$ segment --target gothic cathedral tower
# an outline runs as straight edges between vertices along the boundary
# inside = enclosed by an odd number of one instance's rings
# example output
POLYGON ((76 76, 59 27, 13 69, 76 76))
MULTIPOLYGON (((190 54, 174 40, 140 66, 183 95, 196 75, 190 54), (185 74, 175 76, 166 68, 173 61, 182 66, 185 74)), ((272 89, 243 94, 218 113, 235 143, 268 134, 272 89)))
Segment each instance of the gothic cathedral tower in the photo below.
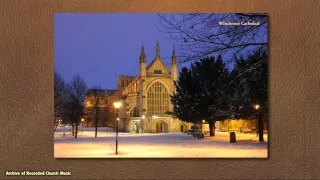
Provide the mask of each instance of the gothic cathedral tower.
POLYGON ((142 43, 141 51, 140 55, 139 66, 139 76, 141 77, 139 81, 139 97, 138 95, 139 102, 138 107, 140 116, 144 114, 145 105, 144 102, 145 97, 146 77, 146 58, 144 50, 144 44, 142 43))

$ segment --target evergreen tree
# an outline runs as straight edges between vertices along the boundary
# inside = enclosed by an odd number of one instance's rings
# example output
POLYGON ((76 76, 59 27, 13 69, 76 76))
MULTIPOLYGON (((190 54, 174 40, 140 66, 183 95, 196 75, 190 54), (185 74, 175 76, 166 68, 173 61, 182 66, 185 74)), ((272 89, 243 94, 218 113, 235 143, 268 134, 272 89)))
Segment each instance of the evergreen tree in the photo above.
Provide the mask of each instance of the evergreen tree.
POLYGON ((259 140, 263 142, 263 125, 262 116, 268 113, 268 105, 267 101, 268 99, 268 60, 266 48, 260 48, 249 54, 247 57, 240 57, 240 59, 236 61, 236 64, 230 76, 230 80, 229 86, 230 92, 229 107, 233 106, 232 110, 235 115, 235 119, 244 118, 251 118, 257 114, 259 119, 258 124, 260 130, 259 133, 259 140), (253 108, 255 104, 259 104, 259 109, 257 110, 253 108))
POLYGON ((227 69, 220 55, 215 61, 214 57, 208 57, 200 60, 192 64, 190 68, 183 68, 178 81, 175 83, 177 92, 173 94, 171 101, 174 107, 174 115, 181 120, 188 122, 193 122, 203 119, 209 121, 210 132, 210 136, 214 136, 215 128, 215 122, 229 118, 234 119, 242 119, 252 118, 256 112, 259 118, 259 133, 260 141, 263 141, 263 127, 262 116, 267 113, 267 71, 267 53, 265 48, 260 48, 255 51, 246 57, 240 57, 231 73, 227 69), (257 110, 253 109, 255 104, 259 104, 260 108, 257 110))
POLYGON ((180 77, 175 83, 176 91, 171 97, 171 103, 174 105, 173 110, 173 115, 178 118, 186 122, 195 122, 200 119, 199 118, 195 106, 195 102, 191 100, 194 99, 194 94, 195 88, 194 88, 196 84, 192 78, 191 73, 191 71, 185 67, 181 70, 180 77))
POLYGON ((177 92, 172 96, 172 102, 174 106, 174 115, 184 121, 190 122, 191 121, 201 120, 203 119, 209 122, 210 132, 210 136, 214 136, 215 127, 214 125, 216 120, 223 120, 225 116, 224 109, 226 109, 226 103, 223 101, 225 98, 224 88, 228 77, 228 72, 225 65, 222 60, 221 56, 219 56, 216 61, 213 57, 208 57, 196 62, 192 64, 190 70, 183 68, 178 81, 176 85, 177 92))

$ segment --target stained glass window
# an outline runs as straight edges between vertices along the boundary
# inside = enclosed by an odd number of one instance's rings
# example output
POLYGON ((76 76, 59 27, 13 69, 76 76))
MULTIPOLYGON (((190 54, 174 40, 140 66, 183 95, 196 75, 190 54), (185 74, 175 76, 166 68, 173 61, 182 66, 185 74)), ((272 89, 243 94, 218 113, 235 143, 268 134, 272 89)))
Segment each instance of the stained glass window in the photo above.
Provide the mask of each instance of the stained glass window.
POLYGON ((168 91, 166 87, 161 83, 159 82, 155 82, 149 89, 147 93, 147 113, 150 115, 166 115, 166 112, 169 111, 170 96, 168 91))

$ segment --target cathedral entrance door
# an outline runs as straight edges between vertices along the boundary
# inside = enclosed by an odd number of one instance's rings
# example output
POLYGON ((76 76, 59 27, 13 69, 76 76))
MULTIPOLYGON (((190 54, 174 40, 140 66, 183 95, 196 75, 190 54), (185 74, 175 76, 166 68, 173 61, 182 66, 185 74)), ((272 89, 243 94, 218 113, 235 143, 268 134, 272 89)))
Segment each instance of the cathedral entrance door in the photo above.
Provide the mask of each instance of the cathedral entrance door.
POLYGON ((164 125, 161 123, 157 123, 156 126, 156 133, 163 133, 164 131, 164 125))
POLYGON ((182 124, 181 124, 180 128, 181 132, 185 132, 187 129, 186 125, 182 124))
POLYGON ((157 123, 156 126, 156 133, 159 133, 160 131, 159 123, 157 123))
POLYGON ((162 123, 160 123, 160 132, 162 133, 164 128, 163 127, 162 123))

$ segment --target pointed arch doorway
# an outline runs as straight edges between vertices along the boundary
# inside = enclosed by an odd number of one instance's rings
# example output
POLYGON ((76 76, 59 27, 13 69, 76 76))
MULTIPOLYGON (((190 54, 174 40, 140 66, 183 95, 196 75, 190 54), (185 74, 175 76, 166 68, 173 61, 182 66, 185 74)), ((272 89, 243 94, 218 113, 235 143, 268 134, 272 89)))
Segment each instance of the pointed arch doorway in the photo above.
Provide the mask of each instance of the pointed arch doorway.
POLYGON ((164 128, 162 123, 157 123, 156 126, 156 133, 160 133, 164 132, 164 128))
POLYGON ((185 132, 187 130, 186 125, 182 124, 180 126, 180 132, 185 132))
POLYGON ((161 120, 162 121, 160 121, 155 124, 155 133, 161 133, 168 132, 168 124, 165 122, 161 120))

